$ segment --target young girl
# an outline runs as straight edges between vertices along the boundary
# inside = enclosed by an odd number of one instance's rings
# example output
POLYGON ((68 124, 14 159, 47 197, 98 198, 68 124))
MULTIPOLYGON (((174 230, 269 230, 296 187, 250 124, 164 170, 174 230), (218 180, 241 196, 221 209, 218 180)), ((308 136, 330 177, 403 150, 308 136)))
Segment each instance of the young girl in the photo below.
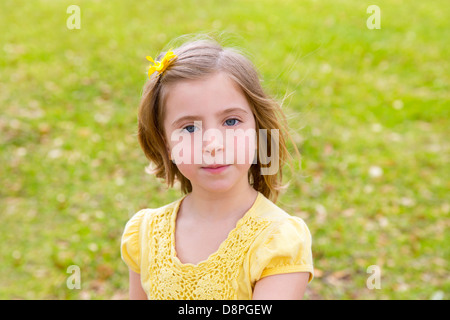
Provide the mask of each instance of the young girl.
POLYGON ((267 96, 261 87, 258 74, 251 62, 236 50, 222 47, 212 39, 191 41, 159 57, 156 62, 150 58, 149 80, 145 86, 139 112, 139 141, 146 156, 154 165, 153 174, 167 181, 168 186, 172 186, 176 177, 185 196, 160 208, 144 209, 136 213, 127 223, 123 234, 121 248, 122 258, 129 267, 130 299, 301 299, 313 274, 310 231, 302 219, 290 215, 274 204, 281 189, 282 167, 289 155, 286 146, 286 120, 279 105, 267 96), (214 138, 208 138, 209 133, 214 133, 214 138), (235 133, 230 140, 228 132, 235 133))

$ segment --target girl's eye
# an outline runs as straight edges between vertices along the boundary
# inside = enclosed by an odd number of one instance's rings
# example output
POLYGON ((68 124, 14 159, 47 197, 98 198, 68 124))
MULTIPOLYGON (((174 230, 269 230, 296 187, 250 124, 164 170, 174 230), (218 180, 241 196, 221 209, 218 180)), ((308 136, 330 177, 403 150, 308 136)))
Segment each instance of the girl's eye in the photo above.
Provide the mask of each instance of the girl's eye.
MULTIPOLYGON (((227 119, 225 122, 226 125, 229 126, 233 126, 237 125, 240 121, 240 120, 233 118, 231 119, 227 119)), ((189 125, 182 128, 182 131, 187 131, 189 133, 193 133, 196 129, 197 128, 193 125, 189 125)))
POLYGON ((183 130, 185 130, 190 133, 193 133, 194 132, 196 127, 193 125, 189 125, 183 128, 183 130))
POLYGON ((240 122, 240 120, 233 118, 234 119, 229 119, 225 121, 226 124, 230 126, 234 126, 235 125, 239 122, 240 122), (237 121, 235 122, 232 121, 237 121))

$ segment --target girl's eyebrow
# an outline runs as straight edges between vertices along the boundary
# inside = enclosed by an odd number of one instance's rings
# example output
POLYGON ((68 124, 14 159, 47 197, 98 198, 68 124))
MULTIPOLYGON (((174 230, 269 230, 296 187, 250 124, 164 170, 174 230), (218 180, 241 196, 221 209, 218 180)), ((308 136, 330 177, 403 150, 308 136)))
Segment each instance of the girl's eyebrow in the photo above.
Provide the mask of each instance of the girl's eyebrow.
MULTIPOLYGON (((176 126, 183 121, 191 120, 197 120, 202 119, 202 116, 192 115, 186 115, 188 116, 183 116, 177 119, 172 123, 172 127, 174 127, 176 126)), ((236 107, 231 107, 233 108, 228 108, 216 113, 216 116, 220 116, 226 114, 234 112, 240 112, 246 114, 248 114, 248 112, 244 109, 236 107)))

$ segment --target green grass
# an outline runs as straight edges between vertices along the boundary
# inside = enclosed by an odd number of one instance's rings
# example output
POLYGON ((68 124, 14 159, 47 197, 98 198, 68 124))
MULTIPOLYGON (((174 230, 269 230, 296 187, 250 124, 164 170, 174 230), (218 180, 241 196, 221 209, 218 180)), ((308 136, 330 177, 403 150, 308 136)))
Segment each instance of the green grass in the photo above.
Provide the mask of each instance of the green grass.
POLYGON ((416 4, 408 1, 377 1, 381 11, 381 30, 368 30, 366 8, 373 3, 362 1, 140 1, 76 1, 81 9, 81 30, 68 30, 66 25, 68 1, 21 1, 3 0, 0 5, 0 166, 0 299, 121 299, 127 297, 127 268, 120 258, 119 243, 125 223, 140 208, 162 206, 182 196, 177 189, 166 190, 164 184, 143 172, 147 162, 139 147, 136 136, 137 108, 148 65, 145 55, 154 56, 174 38, 189 33, 226 31, 228 42, 239 46, 249 53, 261 72, 267 90, 279 98, 288 95, 285 105, 295 142, 302 152, 301 171, 286 177, 292 184, 277 204, 289 212, 305 219, 312 233, 316 275, 307 292, 307 299, 427 299, 440 296, 448 300, 449 222, 449 82, 449 10, 445 0, 416 4), (81 266, 81 290, 69 290, 66 285, 69 265, 81 266), (366 286, 370 264, 381 267, 381 289, 369 290, 366 286), (381 175, 370 174, 380 169, 381 175))

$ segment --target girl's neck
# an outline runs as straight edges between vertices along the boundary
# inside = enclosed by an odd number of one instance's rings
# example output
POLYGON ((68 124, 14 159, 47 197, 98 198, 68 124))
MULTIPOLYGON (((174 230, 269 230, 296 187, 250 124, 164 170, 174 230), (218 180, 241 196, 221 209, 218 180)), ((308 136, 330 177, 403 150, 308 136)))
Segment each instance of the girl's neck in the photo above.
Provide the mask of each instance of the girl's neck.
POLYGON ((226 192, 216 193, 208 192, 204 190, 193 188, 192 192, 182 201, 183 212, 190 215, 193 218, 204 220, 217 221, 231 219, 238 219, 244 215, 251 207, 256 199, 258 193, 252 186, 247 183, 247 185, 240 188, 232 188, 226 192))

